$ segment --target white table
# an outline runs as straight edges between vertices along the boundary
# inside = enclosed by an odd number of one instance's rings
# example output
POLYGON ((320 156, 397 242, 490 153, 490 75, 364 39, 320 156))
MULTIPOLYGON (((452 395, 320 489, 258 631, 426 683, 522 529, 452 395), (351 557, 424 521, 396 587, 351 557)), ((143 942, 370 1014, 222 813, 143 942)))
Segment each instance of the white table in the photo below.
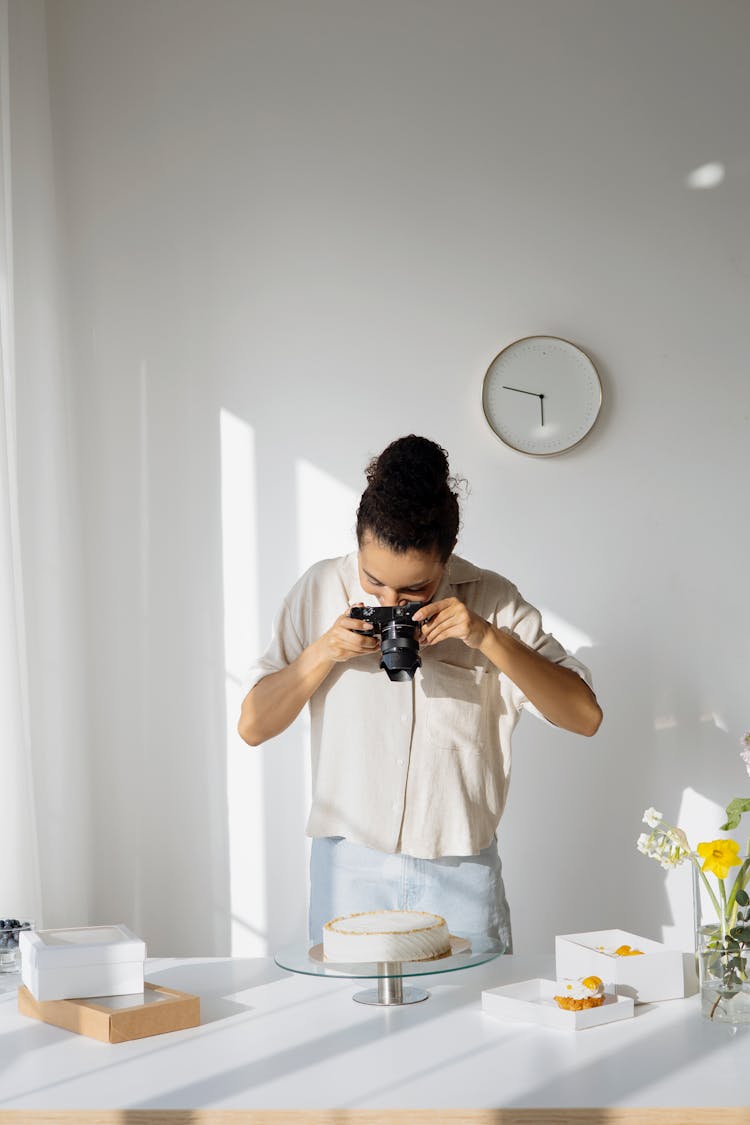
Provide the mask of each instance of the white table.
MULTIPOLYGON (((745 1109, 720 1112, 716 1107, 744 1107, 750 1105, 750 1030, 709 1023, 699 1015, 699 996, 636 1007, 635 1018, 580 1032, 562 1032, 518 1022, 496 1020, 481 1011, 481 989, 536 976, 554 976, 554 958, 513 956, 455 973, 418 978, 432 995, 424 1003, 398 1008, 371 1008, 351 1001, 362 981, 308 977, 282 971, 269 959, 150 960, 147 964, 147 980, 201 995, 201 1027, 118 1045, 106 1045, 18 1015, 15 993, 0 995, 0 1110, 78 1110, 287 1110, 283 1121, 356 1121, 359 1114, 329 1116, 309 1111, 339 1109, 383 1111, 367 1117, 368 1122, 407 1120, 398 1110, 421 1108, 430 1114, 411 1114, 410 1121, 579 1121, 580 1115, 541 1113, 539 1107, 623 1107, 616 1120, 689 1122, 750 1121, 745 1109), (715 1107, 708 1110, 667 1114, 663 1107, 715 1107), (502 1107, 502 1116, 485 1112, 502 1107)), ((123 1116, 77 1112, 74 1120, 123 1121, 123 1116)), ((264 1123, 275 1119, 266 1112, 241 1118, 264 1123)), ((213 1111, 190 1120, 220 1121, 223 1114, 213 1111)), ((593 1114, 585 1119, 599 1122, 616 1118, 593 1114)), ((50 1121, 54 1112, 27 1118, 50 1121)))

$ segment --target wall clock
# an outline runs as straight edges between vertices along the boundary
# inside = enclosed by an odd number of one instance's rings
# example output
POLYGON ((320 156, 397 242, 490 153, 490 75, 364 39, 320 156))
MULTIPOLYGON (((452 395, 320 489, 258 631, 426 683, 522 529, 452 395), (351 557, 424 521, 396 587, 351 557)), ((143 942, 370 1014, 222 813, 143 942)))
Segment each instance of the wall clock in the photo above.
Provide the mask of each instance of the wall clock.
POLYGON ((540 456, 559 454, 574 447, 586 437, 597 419, 602 401, 602 389, 597 371, 589 357, 571 342, 552 336, 532 336, 517 340, 506 347, 494 358, 484 377, 482 399, 484 414, 491 428, 504 443, 520 452, 540 456))

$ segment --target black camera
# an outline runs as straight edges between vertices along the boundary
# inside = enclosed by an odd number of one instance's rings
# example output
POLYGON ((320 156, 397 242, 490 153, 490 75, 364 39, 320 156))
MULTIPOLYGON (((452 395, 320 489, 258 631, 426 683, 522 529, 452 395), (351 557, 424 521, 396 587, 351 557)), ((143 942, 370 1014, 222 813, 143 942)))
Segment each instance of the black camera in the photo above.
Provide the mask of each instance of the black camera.
POLYGON ((421 666, 417 636, 421 622, 413 622, 413 615, 425 603, 417 602, 410 602, 403 605, 389 607, 357 606, 350 608, 350 617, 371 623, 373 627, 371 635, 380 635, 381 651, 380 667, 385 670, 391 681, 403 681, 413 679, 416 669, 421 666))

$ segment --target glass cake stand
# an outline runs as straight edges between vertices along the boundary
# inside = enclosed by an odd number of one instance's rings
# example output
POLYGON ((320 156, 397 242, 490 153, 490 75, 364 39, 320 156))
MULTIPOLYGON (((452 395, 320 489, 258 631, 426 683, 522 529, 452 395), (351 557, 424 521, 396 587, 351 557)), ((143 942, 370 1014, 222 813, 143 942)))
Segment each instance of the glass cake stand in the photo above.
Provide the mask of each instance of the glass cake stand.
POLYGON ((473 936, 471 940, 451 934, 451 954, 431 961, 374 963, 333 963, 324 960, 322 943, 311 947, 293 947, 281 951, 273 957, 278 966, 289 971, 306 975, 340 978, 377 980, 377 987, 355 993, 353 999, 359 1003, 381 1006, 395 1006, 420 1002, 428 998, 429 992, 421 988, 404 986, 403 978, 447 973, 482 964, 492 960, 505 952, 504 945, 490 939, 473 936))

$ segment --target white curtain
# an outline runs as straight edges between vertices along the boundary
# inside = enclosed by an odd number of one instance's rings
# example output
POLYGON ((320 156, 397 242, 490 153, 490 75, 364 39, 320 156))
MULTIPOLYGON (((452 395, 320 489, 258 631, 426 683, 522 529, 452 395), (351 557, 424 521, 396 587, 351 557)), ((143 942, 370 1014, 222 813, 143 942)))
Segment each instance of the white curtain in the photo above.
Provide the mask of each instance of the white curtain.
POLYGON ((85 709, 84 615, 81 610, 80 523, 77 515, 74 443, 70 440, 58 264, 60 252, 55 194, 44 0, 0 0, 0 96, 2 103, 0 242, 0 296, 2 391, 0 398, 0 811, 4 855, 0 867, 0 917, 32 918, 38 925, 63 925, 87 921, 90 907, 90 807, 85 709))
MULTIPOLYGON (((109 255, 103 276, 88 269, 91 232, 108 228, 111 200, 126 200, 138 176, 88 147, 88 93, 76 83, 75 53, 97 59, 116 5, 45 4, 43 0, 1 0, 4 44, 4 174, 12 194, 5 200, 6 276, 13 279, 3 311, 4 385, 0 489, 0 662, 0 814, 6 816, 2 840, 17 866, 0 861, 0 912, 31 916, 41 927, 124 922, 144 937, 152 954, 226 953, 229 946, 226 744, 220 577, 212 569, 218 555, 211 535, 220 485, 217 463, 196 458, 190 417, 199 402, 200 429, 213 452, 219 431, 219 405, 193 395, 197 380, 182 356, 175 365, 163 338, 130 321, 130 306, 144 279, 135 271, 123 280, 116 261, 135 268, 139 252, 109 255), (99 191, 100 177, 112 173, 114 191, 99 191)), ((243 853, 238 877, 258 859, 243 853)), ((184 322, 174 336, 185 345, 184 322)))
POLYGON ((10 164, 10 115, 9 28, 7 0, 0 0, 1 51, 0 56, 0 97, 2 105, 0 240, 0 366, 2 370, 2 393, 0 397, 0 787, 3 828, 5 859, 0 865, 0 911, 3 917, 35 918, 40 908, 37 836, 35 822, 28 714, 28 693, 24 601, 19 529, 16 406, 16 374, 14 354, 14 308, 11 169, 10 164))

